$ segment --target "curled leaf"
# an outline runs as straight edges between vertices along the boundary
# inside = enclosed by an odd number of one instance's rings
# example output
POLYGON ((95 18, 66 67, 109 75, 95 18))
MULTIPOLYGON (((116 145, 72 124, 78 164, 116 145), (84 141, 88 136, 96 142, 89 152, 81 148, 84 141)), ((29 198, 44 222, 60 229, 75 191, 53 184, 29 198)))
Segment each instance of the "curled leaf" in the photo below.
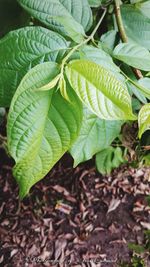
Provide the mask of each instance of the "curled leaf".
POLYGON ((69 95, 68 97, 67 90, 66 82, 63 76, 60 80, 59 85, 60 90, 61 94, 63 97, 65 99, 70 102, 69 95))
POLYGON ((51 81, 45 85, 41 87, 36 89, 36 91, 47 91, 54 88, 57 84, 60 79, 61 75, 62 74, 58 74, 54 79, 51 80, 53 81, 51 81))

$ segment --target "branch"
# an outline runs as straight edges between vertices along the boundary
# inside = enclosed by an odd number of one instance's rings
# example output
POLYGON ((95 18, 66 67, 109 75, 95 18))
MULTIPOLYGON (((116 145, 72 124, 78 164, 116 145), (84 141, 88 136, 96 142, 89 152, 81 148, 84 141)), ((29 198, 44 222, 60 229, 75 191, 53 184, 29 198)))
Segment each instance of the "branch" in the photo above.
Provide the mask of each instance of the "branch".
POLYGON ((88 38, 82 41, 82 42, 75 46, 73 48, 62 61, 61 72, 63 73, 64 66, 66 62, 71 56, 75 51, 76 51, 82 46, 86 44, 91 40, 93 40, 94 36, 96 33, 104 18, 106 14, 107 10, 108 9, 104 8, 103 11, 102 15, 99 21, 91 34, 88 38))
MULTIPOLYGON (((122 42, 125 43, 129 42, 128 41, 128 38, 126 34, 122 19, 120 7, 120 0, 115 0, 115 9, 116 19, 118 27, 118 28, 122 42)), ((132 68, 133 71, 135 75, 138 79, 143 78, 143 76, 140 70, 135 68, 132 68)))

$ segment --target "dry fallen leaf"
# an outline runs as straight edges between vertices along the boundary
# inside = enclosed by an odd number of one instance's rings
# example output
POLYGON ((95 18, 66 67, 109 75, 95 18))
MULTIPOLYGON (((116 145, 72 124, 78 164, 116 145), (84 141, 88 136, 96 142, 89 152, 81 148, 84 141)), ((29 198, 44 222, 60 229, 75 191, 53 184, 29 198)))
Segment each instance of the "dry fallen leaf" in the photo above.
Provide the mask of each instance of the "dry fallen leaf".
POLYGON ((118 199, 112 199, 109 206, 107 213, 108 213, 115 210, 119 205, 121 201, 118 199))
POLYGON ((149 230, 150 230, 150 223, 146 222, 140 222, 143 227, 149 230))
POLYGON ((57 202, 55 209, 60 211, 64 213, 69 215, 72 209, 72 207, 67 204, 65 204, 61 202, 59 202, 58 204, 57 202))

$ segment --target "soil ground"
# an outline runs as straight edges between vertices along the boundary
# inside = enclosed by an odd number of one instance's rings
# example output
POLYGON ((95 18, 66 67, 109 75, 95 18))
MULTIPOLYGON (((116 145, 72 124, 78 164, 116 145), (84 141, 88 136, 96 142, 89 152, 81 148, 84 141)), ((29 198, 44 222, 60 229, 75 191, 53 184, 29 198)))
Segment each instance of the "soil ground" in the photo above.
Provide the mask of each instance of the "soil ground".
MULTIPOLYGON (((79 266, 118 267, 122 262, 127 264, 122 266, 131 266, 132 252, 128 247, 128 243, 134 243, 145 246, 145 241, 144 230, 150 229, 150 208, 146 200, 146 196, 150 195, 150 189, 149 185, 150 177, 150 169, 134 169, 125 165, 119 169, 115 170, 110 176, 102 176, 98 174, 92 161, 87 162, 74 169, 72 167, 72 160, 69 155, 65 155, 62 159, 41 182, 37 183, 32 189, 29 196, 22 201, 18 200, 18 187, 12 175, 12 161, 1 149, 0 154, 0 251, 0 266, 19 267, 66 266, 79 266)), ((145 261, 145 267, 150 266, 150 260, 147 252, 141 255, 145 261)))

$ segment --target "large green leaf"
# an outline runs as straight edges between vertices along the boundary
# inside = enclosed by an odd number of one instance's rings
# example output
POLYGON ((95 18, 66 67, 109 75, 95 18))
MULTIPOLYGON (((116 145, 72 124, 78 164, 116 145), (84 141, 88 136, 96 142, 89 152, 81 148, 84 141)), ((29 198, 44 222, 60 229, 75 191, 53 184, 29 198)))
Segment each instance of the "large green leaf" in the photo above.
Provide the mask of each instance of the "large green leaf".
POLYGON ((140 111, 138 116, 139 132, 139 137, 140 139, 142 135, 146 130, 150 129, 150 104, 147 104, 143 106, 140 111))
POLYGON ((142 14, 138 8, 135 7, 137 6, 131 5, 125 5, 125 4, 121 6, 121 10, 123 21, 128 38, 136 43, 140 44, 141 45, 150 50, 150 19, 142 14))
POLYGON ((54 89, 47 91, 36 91, 36 89, 42 87, 55 77, 58 74, 59 70, 57 63, 48 62, 38 65, 28 72, 21 82, 13 98, 9 112, 7 129, 8 135, 8 148, 11 155, 14 159, 16 163, 14 170, 14 174, 20 187, 20 195, 22 198, 28 193, 30 188, 38 181, 44 177, 53 166, 70 147, 78 134, 82 118, 82 109, 79 101, 73 90, 69 90, 69 98, 71 99, 71 103, 62 98, 59 92, 54 89))
POLYGON ((103 120, 99 118, 94 114, 86 108, 84 108, 83 119, 79 135, 76 141, 73 145, 70 151, 74 159, 74 166, 76 166, 80 163, 90 159, 97 153, 101 150, 102 150, 108 147, 112 142, 119 134, 121 129, 122 122, 120 121, 109 121, 103 120))
POLYGON ((0 106, 9 106, 10 102, 15 91, 19 83, 28 70, 34 66, 45 61, 55 61, 60 62, 68 46, 68 44, 63 37, 58 34, 46 29, 39 27, 28 27, 11 32, 0 41, 0 106))
POLYGON ((96 63, 108 69, 113 72, 117 73, 117 75, 120 71, 119 67, 114 63, 110 55, 107 53, 101 48, 97 48, 89 45, 84 45, 80 50, 80 58, 83 59, 87 59, 96 63))
POLYGON ((99 172, 104 175, 106 174, 110 174, 113 169, 118 167, 123 163, 125 162, 124 157, 123 159, 122 151, 120 147, 115 148, 113 147, 108 147, 108 148, 103 150, 96 155, 96 166, 99 172))
POLYGON ((150 54, 148 50, 147 49, 136 44, 128 43, 123 43, 116 46, 113 52, 114 57, 122 61, 131 66, 145 71, 149 71, 150 69, 150 54))
POLYGON ((137 3, 136 4, 136 8, 139 9, 139 10, 142 14, 150 19, 150 1, 143 1, 145 2, 137 3))
POLYGON ((66 68, 66 74, 71 85, 83 103, 94 113, 98 116, 103 119, 110 120, 127 120, 125 119, 133 120, 137 118, 132 114, 131 104, 131 99, 125 84, 115 77, 110 71, 99 65, 87 60, 75 60, 70 62, 66 68))
MULTIPOLYGON (((72 37, 72 31, 68 30, 69 24, 72 28, 73 32, 77 30, 78 36, 78 40, 81 34, 80 38, 82 38, 83 34, 83 27, 84 29, 85 31, 89 30, 92 24, 92 14, 87 0, 41 0, 18 0, 18 1, 22 6, 24 8, 33 16, 41 21, 51 29, 52 29, 61 33, 69 36, 72 37), (83 26, 82 28, 81 25, 83 26)), ((74 33, 73 34, 74 37, 74 33)))

